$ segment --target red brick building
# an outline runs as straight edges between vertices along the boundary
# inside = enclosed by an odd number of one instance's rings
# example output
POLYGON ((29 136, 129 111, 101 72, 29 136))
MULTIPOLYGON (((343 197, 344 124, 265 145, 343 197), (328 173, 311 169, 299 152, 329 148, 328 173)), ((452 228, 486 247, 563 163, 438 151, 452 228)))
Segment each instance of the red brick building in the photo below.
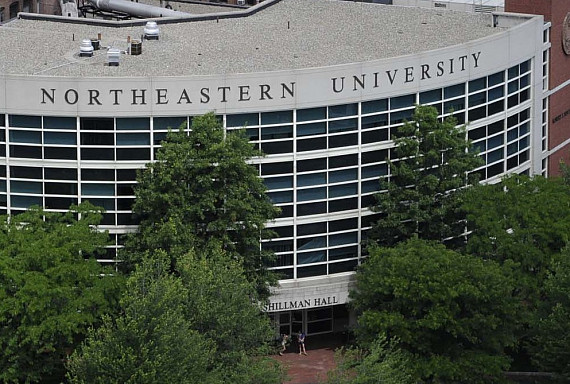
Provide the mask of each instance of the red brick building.
POLYGON ((17 17, 18 12, 27 12, 54 15, 61 15, 61 9, 58 0, 0 0, 0 24, 17 17))
POLYGON ((548 152, 547 163, 543 165, 549 175, 559 175, 559 161, 564 160, 568 165, 570 161, 570 2, 566 0, 507 0, 505 6, 506 12, 512 12, 544 15, 545 23, 550 23, 550 29, 545 31, 545 62, 544 68, 547 73, 543 87, 546 96, 543 105, 543 128, 547 131, 543 133, 543 151, 548 152), (564 50, 564 39, 567 39, 568 49, 564 50))

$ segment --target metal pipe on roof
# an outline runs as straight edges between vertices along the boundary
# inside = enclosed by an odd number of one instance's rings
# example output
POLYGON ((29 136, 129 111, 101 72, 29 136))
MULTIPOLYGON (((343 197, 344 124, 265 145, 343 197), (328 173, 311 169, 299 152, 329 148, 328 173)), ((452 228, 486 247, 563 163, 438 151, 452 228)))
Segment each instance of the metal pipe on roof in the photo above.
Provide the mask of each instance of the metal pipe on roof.
POLYGON ((188 17, 190 14, 160 7, 123 0, 88 0, 89 3, 100 9, 108 11, 117 11, 145 18, 170 17, 188 17))

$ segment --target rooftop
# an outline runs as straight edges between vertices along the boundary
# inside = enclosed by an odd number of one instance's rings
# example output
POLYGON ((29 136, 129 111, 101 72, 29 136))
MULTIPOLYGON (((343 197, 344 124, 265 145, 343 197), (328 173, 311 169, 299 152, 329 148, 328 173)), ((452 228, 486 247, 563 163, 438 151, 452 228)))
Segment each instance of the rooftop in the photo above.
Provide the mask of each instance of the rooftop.
POLYGON ((463 43, 498 33, 502 30, 492 26, 492 15, 334 0, 283 0, 246 17, 185 21, 160 25, 160 41, 143 41, 142 56, 121 55, 119 67, 106 66, 106 49, 96 51, 92 58, 78 57, 81 39, 94 38, 101 32, 101 47, 113 47, 127 50, 127 36, 139 39, 144 28, 123 23, 121 27, 103 26, 48 20, 19 19, 0 27, 0 74, 52 76, 103 77, 126 76, 179 76, 248 73, 328 66, 386 58, 417 53, 463 43))

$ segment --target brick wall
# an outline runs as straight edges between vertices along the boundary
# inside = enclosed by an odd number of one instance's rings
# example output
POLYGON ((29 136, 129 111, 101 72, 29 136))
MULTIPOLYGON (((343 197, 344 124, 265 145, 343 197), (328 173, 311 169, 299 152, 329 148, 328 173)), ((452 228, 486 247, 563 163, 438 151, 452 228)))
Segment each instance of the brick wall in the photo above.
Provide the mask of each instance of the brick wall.
MULTIPOLYGON (((549 89, 553 89, 570 79, 570 55, 565 54, 562 47, 562 30, 564 18, 570 10, 570 1, 566 0, 505 0, 505 11, 510 12, 537 14, 543 14, 546 21, 550 21, 552 25, 550 35, 551 44, 549 76, 549 89)), ((570 138, 570 84, 550 96, 549 123, 549 137, 548 146, 549 150, 553 150, 570 138)), ((570 165, 570 143, 552 153, 549 159, 549 175, 559 175, 559 163, 562 158, 570 165)))

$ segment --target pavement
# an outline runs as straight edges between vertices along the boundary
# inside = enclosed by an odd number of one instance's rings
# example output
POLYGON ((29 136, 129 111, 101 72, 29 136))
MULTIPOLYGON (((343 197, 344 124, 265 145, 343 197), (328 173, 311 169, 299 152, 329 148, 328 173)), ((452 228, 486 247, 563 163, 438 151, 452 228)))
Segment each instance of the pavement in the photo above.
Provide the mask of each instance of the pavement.
POLYGON ((307 355, 299 355, 296 340, 292 342, 283 356, 275 355, 273 358, 283 364, 287 372, 287 377, 283 384, 318 384, 326 382, 328 372, 336 367, 334 356, 335 350, 344 344, 342 337, 336 337, 333 335, 320 335, 306 338, 306 347, 307 355))

